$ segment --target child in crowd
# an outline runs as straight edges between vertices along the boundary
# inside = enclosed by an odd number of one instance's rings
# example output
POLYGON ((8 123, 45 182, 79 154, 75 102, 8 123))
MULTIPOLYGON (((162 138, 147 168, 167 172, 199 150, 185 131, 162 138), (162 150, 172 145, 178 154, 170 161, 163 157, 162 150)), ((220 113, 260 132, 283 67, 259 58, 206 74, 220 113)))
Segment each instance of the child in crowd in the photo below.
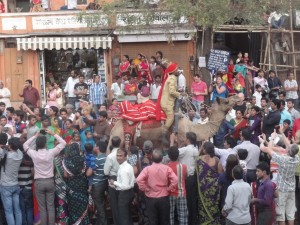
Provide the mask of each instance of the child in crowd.
POLYGON ((240 83, 239 79, 235 79, 234 88, 237 94, 238 93, 243 93, 244 92, 244 88, 243 87, 240 83))
MULTIPOLYGON (((96 168, 95 161, 95 157, 93 153, 93 151, 94 145, 93 145, 90 143, 86 143, 84 146, 86 152, 85 159, 86 164, 86 168, 90 168, 94 171, 96 168)), ((92 187, 93 175, 89 177, 88 178, 88 192, 91 193, 92 187)))
POLYGON ((257 84, 255 86, 255 91, 253 95, 256 99, 256 105, 261 108, 261 103, 262 93, 262 89, 261 85, 257 84))
POLYGON ((291 126, 290 128, 291 122, 289 119, 285 119, 283 122, 283 131, 285 136, 286 136, 290 141, 292 137, 291 130, 291 126))
POLYGON ((77 131, 73 133, 72 138, 72 139, 69 144, 76 143, 80 145, 78 146, 81 146, 80 137, 79 131, 78 133, 77 131))
POLYGON ((85 139, 81 141, 81 150, 84 152, 86 152, 85 145, 89 143, 90 145, 91 143, 93 147, 95 144, 95 140, 94 142, 92 131, 88 130, 86 130, 85 133, 85 139))
POLYGON ((246 177, 247 171, 247 162, 245 161, 248 156, 248 151, 245 149, 239 149, 237 153, 239 161, 240 166, 243 168, 244 173, 244 177, 246 177))
POLYGON ((75 131, 73 128, 73 124, 72 120, 68 119, 67 121, 66 119, 65 126, 66 129, 62 131, 62 136, 64 140, 65 140, 67 144, 69 144, 75 131))

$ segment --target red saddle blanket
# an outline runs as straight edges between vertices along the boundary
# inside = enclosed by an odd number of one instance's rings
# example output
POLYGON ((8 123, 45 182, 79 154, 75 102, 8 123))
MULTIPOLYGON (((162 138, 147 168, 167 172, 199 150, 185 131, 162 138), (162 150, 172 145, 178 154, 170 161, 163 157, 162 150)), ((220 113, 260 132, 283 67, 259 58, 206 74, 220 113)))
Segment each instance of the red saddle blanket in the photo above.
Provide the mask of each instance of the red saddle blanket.
MULTIPOLYGON (((132 104, 132 103, 128 101, 124 101, 120 103, 120 107, 121 115, 122 118, 128 120, 135 122, 150 120, 155 120, 156 118, 156 103, 155 103, 151 100, 147 100, 146 102, 139 104, 132 104)), ((161 112, 163 116, 162 115, 162 120, 166 120, 166 116, 164 112, 161 112)))

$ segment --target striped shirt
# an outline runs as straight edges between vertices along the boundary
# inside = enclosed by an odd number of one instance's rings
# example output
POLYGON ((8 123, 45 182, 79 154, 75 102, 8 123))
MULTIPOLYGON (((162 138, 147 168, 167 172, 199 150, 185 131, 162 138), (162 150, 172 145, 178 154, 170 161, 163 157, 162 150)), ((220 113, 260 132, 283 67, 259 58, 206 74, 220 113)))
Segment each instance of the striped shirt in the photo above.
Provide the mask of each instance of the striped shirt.
POLYGON ((33 177, 33 172, 32 174, 33 167, 33 163, 30 157, 26 155, 24 155, 24 157, 19 169, 18 174, 18 183, 20 187, 21 188, 32 189, 33 177))
POLYGON ((94 172, 92 183, 92 184, 96 184, 104 181, 108 179, 107 178, 104 173, 104 166, 106 159, 106 154, 104 153, 100 153, 95 159, 95 169, 93 170, 94 172))
POLYGON ((93 83, 90 87, 89 93, 90 98, 90 102, 93 104, 103 104, 105 100, 105 96, 107 93, 107 89, 105 84, 103 83, 93 83))
POLYGON ((178 184, 176 190, 175 190, 172 192, 170 192, 170 196, 183 197, 187 196, 186 195, 186 191, 185 182, 187 175, 187 166, 184 164, 182 164, 177 161, 173 162, 169 162, 168 165, 173 171, 177 176, 178 178, 178 184))

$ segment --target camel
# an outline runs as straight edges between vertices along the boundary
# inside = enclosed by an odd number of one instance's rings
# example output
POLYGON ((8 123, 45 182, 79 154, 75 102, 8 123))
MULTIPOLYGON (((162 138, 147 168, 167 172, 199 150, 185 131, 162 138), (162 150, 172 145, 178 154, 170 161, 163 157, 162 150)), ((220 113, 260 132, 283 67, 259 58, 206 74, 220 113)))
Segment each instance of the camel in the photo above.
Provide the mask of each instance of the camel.
MULTIPOLYGON (((208 140, 216 134, 229 109, 230 109, 240 100, 238 96, 234 95, 226 99, 217 98, 217 101, 212 105, 211 109, 211 113, 209 118, 209 122, 206 124, 194 124, 186 117, 179 119, 177 139, 178 143, 183 143, 185 139, 186 132, 192 132, 196 133, 197 137, 197 141, 201 141, 208 140)), ((158 143, 161 142, 162 132, 162 126, 157 125, 157 128, 141 129, 140 136, 144 142, 144 140, 150 140, 154 143, 158 143)), ((119 136, 124 144, 124 138, 123 123, 120 119, 115 125, 111 131, 110 137, 119 136)), ((154 119, 153 123, 162 123, 159 121, 155 121, 154 119)), ((110 139, 108 147, 111 143, 110 139)), ((134 141, 135 143, 136 138, 135 136, 134 141)))

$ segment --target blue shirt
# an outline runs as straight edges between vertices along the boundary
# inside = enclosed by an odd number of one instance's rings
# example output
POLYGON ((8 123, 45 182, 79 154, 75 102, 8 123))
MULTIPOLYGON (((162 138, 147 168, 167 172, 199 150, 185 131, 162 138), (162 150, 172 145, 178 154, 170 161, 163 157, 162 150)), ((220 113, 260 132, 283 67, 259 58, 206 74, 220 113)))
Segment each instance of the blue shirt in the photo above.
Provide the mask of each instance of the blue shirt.
POLYGON ((81 145, 81 150, 84 152, 86 152, 86 150, 84 146, 85 146, 85 144, 89 143, 93 145, 94 146, 95 146, 95 142, 93 138, 89 139, 82 140, 81 145))
POLYGON ((212 101, 213 103, 216 99, 216 97, 222 98, 226 98, 227 92, 227 88, 225 84, 223 82, 220 87, 221 89, 221 87, 225 87, 225 88, 224 92, 220 93, 217 92, 216 88, 214 88, 212 97, 212 101))
POLYGON ((280 124, 282 125, 284 120, 288 119, 288 121, 289 119, 291 123, 290 127, 291 126, 293 125, 293 121, 291 115, 287 110, 282 110, 280 114, 281 114, 280 124))
POLYGON ((103 83, 93 83, 90 87, 89 95, 91 104, 98 104, 96 105, 103 104, 105 100, 105 96, 107 93, 107 89, 105 84, 103 83))
POLYGON ((95 159, 95 169, 93 170, 94 172, 92 184, 95 184, 103 182, 107 180, 107 178, 104 173, 104 166, 106 159, 106 154, 104 153, 100 153, 95 159))

